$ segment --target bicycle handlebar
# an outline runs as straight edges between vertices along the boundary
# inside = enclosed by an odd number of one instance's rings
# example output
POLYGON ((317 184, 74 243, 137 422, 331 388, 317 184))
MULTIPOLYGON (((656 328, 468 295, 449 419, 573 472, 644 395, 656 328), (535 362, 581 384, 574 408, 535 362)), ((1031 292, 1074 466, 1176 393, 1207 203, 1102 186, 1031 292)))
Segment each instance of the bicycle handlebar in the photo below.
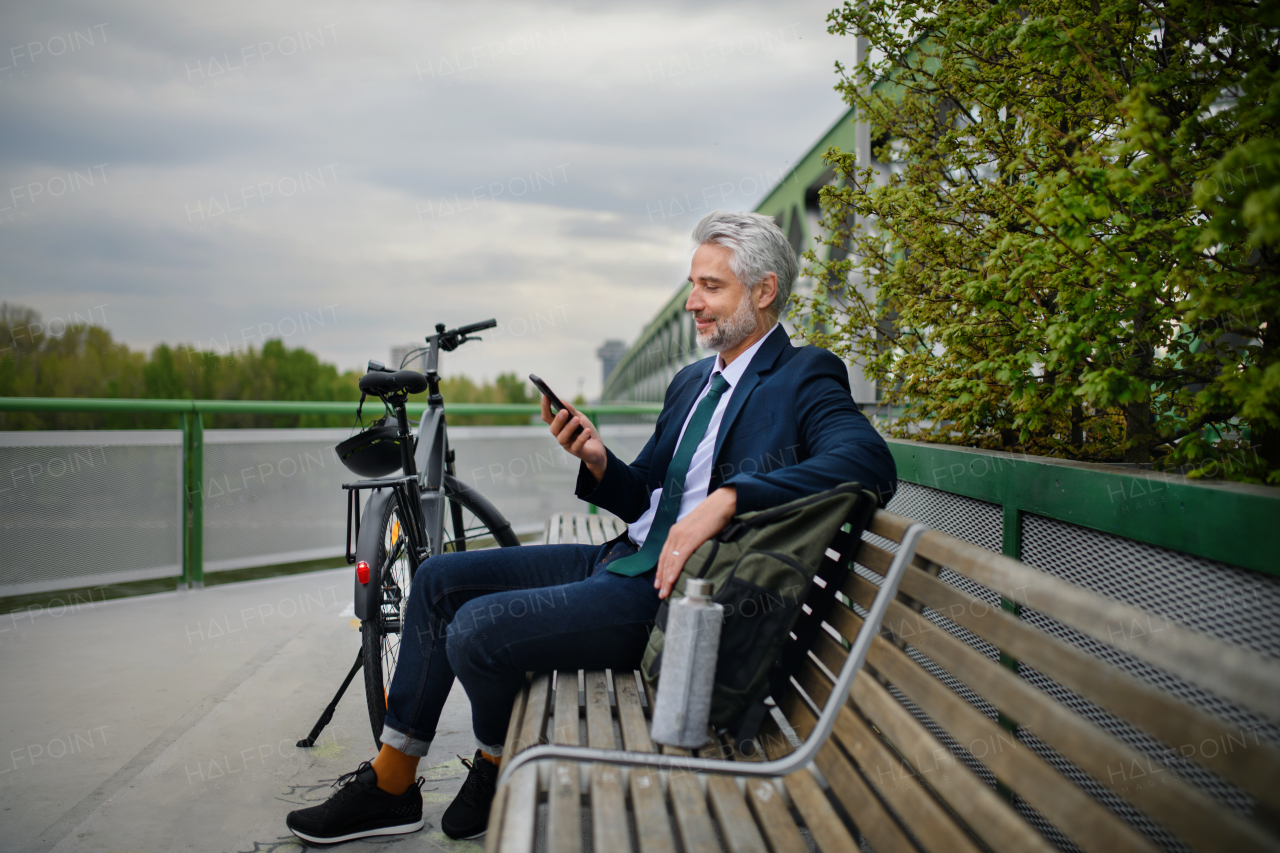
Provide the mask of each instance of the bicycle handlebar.
POLYGON ((453 332, 461 335, 465 335, 487 329, 496 327, 497 323, 495 318, 457 328, 453 332))
POLYGON ((477 331, 494 327, 498 324, 494 318, 460 327, 450 331, 445 331, 444 324, 436 324, 437 333, 434 337, 438 342, 439 348, 446 352, 451 352, 463 343, 472 339, 467 336, 477 331))
MULTIPOLYGON (((446 352, 451 352, 464 342, 469 340, 468 335, 480 331, 496 327, 497 323, 495 318, 459 327, 449 331, 445 330, 444 324, 437 324, 435 338, 440 349, 446 352)), ((381 362, 371 359, 367 364, 367 373, 396 373, 396 368, 388 367, 381 362)), ((433 355, 428 366, 428 372, 435 371, 433 355)), ((411 355, 424 350, 415 350, 411 355)))

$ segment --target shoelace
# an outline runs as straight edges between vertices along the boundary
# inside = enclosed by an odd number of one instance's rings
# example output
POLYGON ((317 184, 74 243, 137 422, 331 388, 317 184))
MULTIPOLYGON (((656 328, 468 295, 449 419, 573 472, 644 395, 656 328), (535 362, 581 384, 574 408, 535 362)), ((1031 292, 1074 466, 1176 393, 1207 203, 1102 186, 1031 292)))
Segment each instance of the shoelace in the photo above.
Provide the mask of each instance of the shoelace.
POLYGON ((469 772, 458 795, 462 799, 469 805, 473 806, 477 805, 477 798, 485 784, 482 780, 482 773, 477 770, 475 762, 457 755, 461 762, 468 768, 469 772))
POLYGON ((367 768, 371 768, 371 762, 366 761, 360 764, 356 770, 347 773, 340 776, 336 779, 331 787, 340 787, 340 790, 331 798, 330 803, 340 802, 355 792, 355 786, 350 783, 356 782, 356 776, 367 768))
MULTIPOLYGON (((340 802, 355 792, 356 788, 350 783, 355 781, 358 774, 366 768, 371 768, 371 762, 366 761, 360 764, 356 770, 349 772, 338 777, 331 787, 342 786, 329 802, 334 803, 340 802)), ((414 785, 420 790, 425 783, 425 777, 419 776, 415 781, 414 785)))

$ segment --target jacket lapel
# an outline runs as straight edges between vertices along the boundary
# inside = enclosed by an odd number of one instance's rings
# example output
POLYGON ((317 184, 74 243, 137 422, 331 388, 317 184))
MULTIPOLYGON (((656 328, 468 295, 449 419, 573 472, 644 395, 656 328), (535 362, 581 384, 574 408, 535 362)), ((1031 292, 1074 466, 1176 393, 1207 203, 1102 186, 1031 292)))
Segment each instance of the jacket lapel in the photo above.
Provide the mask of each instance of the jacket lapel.
POLYGON ((719 427, 712 459, 714 464, 718 457, 727 435, 750 395, 759 381, 759 373, 770 370, 785 347, 789 346, 789 338, 780 324, 763 343, 752 359, 737 386, 733 389, 728 406, 719 427))

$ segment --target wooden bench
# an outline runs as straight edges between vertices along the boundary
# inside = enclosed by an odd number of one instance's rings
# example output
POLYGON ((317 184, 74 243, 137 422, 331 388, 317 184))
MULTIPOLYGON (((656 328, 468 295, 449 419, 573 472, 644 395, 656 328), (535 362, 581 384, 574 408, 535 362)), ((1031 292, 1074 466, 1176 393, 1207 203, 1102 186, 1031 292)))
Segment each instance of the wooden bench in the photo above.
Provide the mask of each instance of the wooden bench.
MULTIPOLYGON (((862 843, 877 851, 1082 850, 1280 850, 1280 749, 1264 736, 1280 718, 1280 662, 1104 597, 938 531, 923 534, 883 622, 844 704, 833 703, 834 728, 808 767, 773 780, 732 775, 734 764, 717 774, 557 759, 531 762, 508 774, 495 799, 486 844, 487 851, 767 851, 852 851, 862 843), (1194 705, 1158 684, 1185 694, 1189 684, 1211 699, 1194 705), (1036 613, 1051 633, 1018 616, 1036 613)), ((649 706, 636 672, 535 674, 513 709, 505 756, 542 743, 578 745, 593 747, 651 754, 649 706)), ((758 741, 771 762, 789 755, 812 731, 910 519, 879 511, 840 589, 844 598, 832 609, 758 741)), ((563 515, 550 522, 548 541, 606 541, 617 529, 597 517, 563 515)), ((699 755, 750 762, 724 741, 712 741, 699 755)))

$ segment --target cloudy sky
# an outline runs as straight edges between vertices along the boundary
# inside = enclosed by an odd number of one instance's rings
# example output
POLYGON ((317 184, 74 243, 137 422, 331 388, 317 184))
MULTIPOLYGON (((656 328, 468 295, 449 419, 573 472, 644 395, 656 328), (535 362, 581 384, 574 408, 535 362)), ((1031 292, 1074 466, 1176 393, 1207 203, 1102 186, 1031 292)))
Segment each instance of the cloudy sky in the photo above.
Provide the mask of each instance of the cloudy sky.
POLYGON ((0 23, 0 299, 33 307, 49 320, 90 317, 136 348, 186 341, 216 351, 281 337, 347 369, 387 355, 392 345, 421 339, 437 321, 451 326, 495 316, 502 326, 445 361, 443 369, 487 378, 505 370, 539 373, 567 393, 598 394, 601 368, 594 351, 607 337, 631 341, 687 274, 691 225, 709 208, 747 210, 842 114, 832 62, 852 59, 852 43, 824 32, 832 0, 786 3, 647 3, 221 2, 4 3, 0 23))

